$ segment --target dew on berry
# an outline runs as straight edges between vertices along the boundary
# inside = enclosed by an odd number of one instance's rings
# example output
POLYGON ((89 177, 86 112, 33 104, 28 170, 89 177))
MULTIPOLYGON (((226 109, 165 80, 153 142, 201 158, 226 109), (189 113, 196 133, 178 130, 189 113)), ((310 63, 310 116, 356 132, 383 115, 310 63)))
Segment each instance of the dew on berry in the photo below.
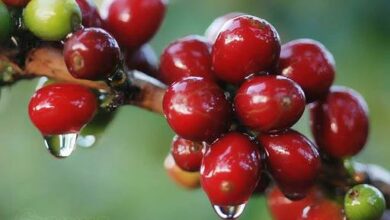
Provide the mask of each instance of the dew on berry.
POLYGON ((232 206, 223 206, 213 205, 213 208, 217 215, 222 219, 238 219, 243 212, 245 208, 246 204, 240 204, 242 205, 232 206))
POLYGON ((67 134, 62 134, 58 135, 44 136, 44 140, 45 144, 46 147, 53 156, 60 159, 62 158, 66 158, 72 154, 76 147, 76 142, 78 134, 76 133, 71 133, 67 134))
POLYGON ((96 137, 93 135, 88 135, 82 136, 84 135, 79 135, 76 141, 78 147, 79 146, 85 148, 89 148, 93 146, 96 142, 96 137))

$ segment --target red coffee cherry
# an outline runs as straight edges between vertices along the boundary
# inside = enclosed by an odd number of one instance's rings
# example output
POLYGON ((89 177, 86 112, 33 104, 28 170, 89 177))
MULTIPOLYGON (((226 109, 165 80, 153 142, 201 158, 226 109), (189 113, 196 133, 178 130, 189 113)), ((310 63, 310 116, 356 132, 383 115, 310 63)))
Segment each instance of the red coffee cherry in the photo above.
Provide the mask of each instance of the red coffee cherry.
POLYGON ((310 106, 311 122, 311 128, 316 142, 320 149, 332 156, 338 158, 342 158, 355 155, 362 150, 367 140, 369 129, 368 108, 364 99, 360 94, 353 90, 345 87, 334 86, 330 88, 330 92, 325 100, 316 102, 310 106))
POLYGON ((305 93, 307 102, 312 102, 325 96, 333 82, 335 77, 335 62, 332 54, 319 42, 309 39, 299 39, 287 43, 282 46, 279 65, 279 70, 280 74, 293 80, 301 86, 305 93))
POLYGON ((27 5, 30 0, 0 0, 8 6, 21 7, 23 7, 27 5))
POLYGON ((296 218, 299 220, 346 220, 342 207, 338 204, 337 203, 327 199, 324 199, 314 204, 312 204, 304 209, 303 210, 301 215, 300 218, 296 218))
POLYGON ((29 104, 29 115, 31 120, 44 136, 56 135, 72 133, 78 133, 84 125, 86 125, 93 117, 97 108, 97 101, 95 95, 88 89, 78 84, 62 83, 54 83, 56 84, 51 84, 36 91, 32 97, 29 104))
POLYGON ((87 28, 76 32, 65 42, 64 49, 64 57, 66 65, 69 71, 75 78, 93 80, 100 80, 106 78, 115 71, 120 61, 120 50, 116 41, 112 36, 102 29, 98 28, 87 28))
POLYGON ((303 135, 293 130, 289 130, 279 134, 261 134, 258 138, 267 155, 267 163, 269 171, 280 188, 287 197, 294 200, 301 199, 305 197, 309 189, 313 186, 321 167, 321 163, 319 154, 313 143, 303 135))
POLYGON ((192 172, 199 171, 205 150, 206 150, 206 145, 202 143, 192 142, 194 141, 187 140, 176 135, 173 139, 171 149, 171 153, 174 158, 176 163, 179 167, 185 171, 192 172))
POLYGON ((197 76, 214 80, 215 76, 212 70, 211 63, 211 44, 204 38, 196 35, 192 35, 177 40, 171 43, 163 52, 161 56, 160 62, 159 75, 160 80, 169 85, 176 81, 189 76, 197 76))
POLYGON ((134 52, 127 50, 125 56, 125 61, 128 68, 129 69, 134 70, 138 70, 147 74, 154 77, 157 77, 158 67, 158 59, 154 50, 149 44, 144 44, 141 48, 134 52))
POLYGON ((166 4, 166 0, 114 0, 116 1, 108 0, 104 0, 102 6, 101 15, 103 19, 105 29, 109 31, 118 41, 122 45, 129 49, 134 50, 150 40, 154 36, 161 24, 165 14, 166 4))
POLYGON ((248 76, 254 73, 258 73, 262 71, 266 71, 276 63, 279 57, 280 51, 280 42, 278 34, 272 25, 265 20, 253 16, 245 15, 231 19, 224 24, 221 31, 216 40, 212 50, 212 62, 216 76, 227 82, 234 84, 239 84, 248 76))
POLYGON ((200 173, 201 173, 201 184, 208 197, 213 205, 224 206, 235 206, 245 204, 253 192, 259 180, 261 169, 262 169, 261 164, 260 154, 257 146, 251 141, 249 137, 243 134, 235 132, 231 132, 222 137, 212 144, 206 153, 203 160, 200 173))
POLYGON ((186 139, 194 141, 212 141, 223 133, 227 131, 230 127, 232 107, 226 98, 223 91, 212 81, 198 77, 189 77, 175 83, 168 88, 163 99, 163 108, 166 119, 173 130, 180 136, 186 139))
POLYGON ((172 181, 174 181, 177 185, 189 190, 191 190, 196 189, 200 187, 200 176, 199 172, 188 172, 183 170, 176 164, 174 159, 170 153, 165 159, 164 162, 164 167, 172 181))
POLYGON ((256 76, 243 83, 237 92, 234 101, 236 113, 241 122, 250 128, 260 132, 267 132, 289 128, 297 122, 304 112, 305 106, 305 98, 304 93, 300 87, 294 82, 286 77, 270 75, 271 76, 256 76))
POLYGON ((317 203, 318 200, 322 198, 322 193, 315 188, 311 189, 307 196, 301 200, 295 201, 291 200, 284 196, 280 189, 275 185, 266 195, 268 207, 270 211, 271 215, 274 220, 295 220, 299 219, 302 215, 303 210, 313 204, 317 203))
POLYGON ((80 8, 82 13, 82 22, 83 26, 88 27, 101 27, 102 23, 102 20, 99 13, 97 8, 93 0, 76 0, 76 1, 80 8))
POLYGON ((233 12, 226 14, 219 17, 214 20, 207 29, 205 33, 205 36, 209 41, 214 43, 219 34, 221 29, 225 23, 226 22, 231 19, 239 16, 244 15, 244 13, 238 12, 233 12))

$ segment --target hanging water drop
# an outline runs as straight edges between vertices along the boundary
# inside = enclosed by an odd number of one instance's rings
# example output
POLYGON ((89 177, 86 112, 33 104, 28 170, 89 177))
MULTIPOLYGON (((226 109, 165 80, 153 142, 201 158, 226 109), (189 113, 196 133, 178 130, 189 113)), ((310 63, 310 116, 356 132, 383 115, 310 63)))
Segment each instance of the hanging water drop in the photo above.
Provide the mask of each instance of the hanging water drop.
POLYGON ((44 136, 44 140, 45 144, 46 147, 53 156, 57 158, 65 158, 71 155, 71 154, 75 149, 76 145, 76 141, 78 134, 76 133, 68 133, 70 134, 65 134, 48 136, 44 136))
POLYGON ((234 220, 240 217, 240 216, 243 212, 246 204, 240 204, 242 205, 232 206, 223 206, 213 205, 213 207, 218 216, 222 219, 232 219, 234 220))

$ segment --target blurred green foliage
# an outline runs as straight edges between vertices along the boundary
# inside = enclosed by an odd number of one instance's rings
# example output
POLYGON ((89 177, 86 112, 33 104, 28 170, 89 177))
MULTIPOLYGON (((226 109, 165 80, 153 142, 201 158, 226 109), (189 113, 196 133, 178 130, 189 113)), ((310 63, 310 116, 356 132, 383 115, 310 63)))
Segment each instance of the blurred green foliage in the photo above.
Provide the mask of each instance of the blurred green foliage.
MULTIPOLYGON (((107 129, 96 147, 89 149, 78 149, 73 156, 65 160, 56 160, 46 152, 39 133, 29 121, 27 110, 28 101, 34 89, 36 81, 24 81, 10 88, 2 88, 0 103, 0 219, 57 220, 77 219, 81 220, 132 219, 148 220, 167 219, 183 219, 194 220, 217 219, 211 208, 205 195, 199 190, 188 192, 176 187, 166 175, 162 166, 163 160, 168 151, 172 133, 163 117, 129 106, 120 109, 117 116, 107 129)), ((323 1, 301 0, 288 1, 280 0, 171 0, 164 24, 152 43, 158 54, 172 40, 190 34, 202 34, 209 24, 215 17, 231 11, 241 11, 267 19, 278 29, 283 43, 296 38, 309 37, 323 42, 334 55, 337 63, 337 84, 347 85, 359 91, 366 99, 370 107, 371 127, 371 135, 367 148, 359 157, 360 161, 377 163, 389 169, 390 141, 389 128, 390 120, 390 20, 388 15, 390 11, 390 0, 347 0, 343 1, 333 0, 323 1)), ((262 197, 251 199, 242 220, 270 219, 262 197)), ((295 128, 309 135, 307 114, 295 128)))

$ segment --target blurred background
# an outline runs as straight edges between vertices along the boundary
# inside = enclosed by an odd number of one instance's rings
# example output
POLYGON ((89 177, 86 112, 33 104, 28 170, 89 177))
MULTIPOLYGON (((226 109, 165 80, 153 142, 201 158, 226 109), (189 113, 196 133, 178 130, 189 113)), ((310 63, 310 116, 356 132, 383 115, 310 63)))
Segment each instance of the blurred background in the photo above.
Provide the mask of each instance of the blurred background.
MULTIPOLYGON (((0 102, 0 219, 57 220, 75 219, 80 220, 133 219, 151 220, 164 219, 179 219, 196 220, 217 219, 206 197, 200 189, 190 192, 177 187, 167 176, 162 165, 168 151, 173 134, 163 117, 131 106, 120 109, 117 116, 109 126, 96 146, 90 149, 79 149, 67 160, 55 160, 45 149, 40 135, 30 122, 27 113, 27 103, 38 81, 27 81, 19 83, 11 88, 2 88, 0 102)), ((165 21, 158 34, 151 42, 158 54, 172 40, 190 34, 202 34, 214 18, 228 12, 239 11, 265 18, 274 25, 281 35, 282 42, 304 37, 312 38, 320 41, 335 55, 337 66, 337 84, 349 86, 359 91, 366 99, 370 107, 371 133, 369 142, 363 153, 358 157, 359 161, 377 163, 390 170, 390 71, 390 1, 386 0, 333 0, 323 1, 301 0, 287 1, 281 0, 171 0, 165 21)), ((263 197, 258 197, 250 200, 242 220, 270 220, 263 197)), ((310 137, 307 113, 296 127, 310 137)))

